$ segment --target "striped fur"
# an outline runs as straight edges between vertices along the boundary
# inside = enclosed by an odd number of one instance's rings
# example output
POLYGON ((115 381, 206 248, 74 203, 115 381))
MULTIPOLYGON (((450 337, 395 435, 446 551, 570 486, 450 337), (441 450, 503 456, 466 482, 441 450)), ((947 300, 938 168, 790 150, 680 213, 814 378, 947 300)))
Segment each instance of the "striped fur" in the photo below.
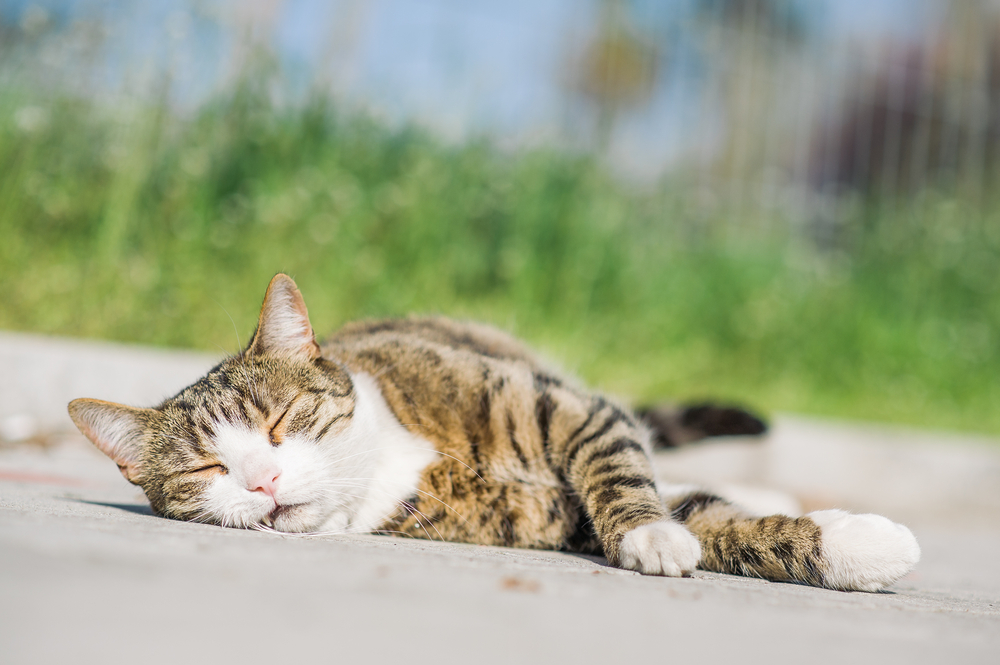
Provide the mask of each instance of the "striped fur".
MULTIPOLYGON (((80 429, 118 464, 126 478, 143 487, 155 512, 173 518, 288 531, 371 531, 478 544, 603 553, 612 564, 658 574, 680 575, 699 565, 707 570, 850 589, 853 576, 842 562, 830 578, 830 558, 824 554, 824 528, 811 518, 750 517, 714 495, 696 492, 661 500, 651 466, 652 432, 633 411, 560 375, 509 336, 485 326, 435 317, 352 323, 317 346, 300 294, 290 278, 279 274, 270 284, 256 332, 244 353, 224 361, 200 381, 153 409, 137 409, 90 400, 74 400, 69 409, 80 429), (375 388, 358 391, 364 377, 375 388)), ((839 529, 837 562, 869 561, 851 555, 851 529, 844 531, 837 515, 820 520, 839 529)), ((896 558, 916 560, 902 535, 896 558)), ((856 586, 894 581, 871 574, 856 586)), ((906 561, 885 574, 898 577, 906 561)))

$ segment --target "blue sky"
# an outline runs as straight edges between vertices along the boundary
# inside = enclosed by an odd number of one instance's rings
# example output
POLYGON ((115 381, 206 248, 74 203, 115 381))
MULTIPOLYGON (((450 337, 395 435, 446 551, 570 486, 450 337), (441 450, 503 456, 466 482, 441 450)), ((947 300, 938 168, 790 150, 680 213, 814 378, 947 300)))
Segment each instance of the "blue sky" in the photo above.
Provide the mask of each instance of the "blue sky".
MULTIPOLYGON (((561 84, 570 52, 593 27, 597 4, 580 0, 507 0, 492 2, 461 0, 287 0, 271 3, 278 9, 259 28, 279 56, 283 75, 292 88, 304 89, 321 72, 328 76, 343 102, 367 108, 395 122, 418 122, 451 139, 484 132, 511 143, 570 139, 581 128, 561 84)), ((235 67, 231 60, 241 14, 256 4, 250 0, 0 0, 0 17, 17 23, 29 6, 43 7, 57 24, 67 25, 79 17, 96 17, 108 26, 110 38, 101 79, 111 88, 134 79, 142 68, 169 66, 178 103, 187 106, 208 95, 235 67)), ((684 149, 685 129, 707 112, 701 105, 689 103, 697 97, 698 44, 688 43, 697 0, 633 0, 635 21, 661 41, 670 57, 661 70, 663 81, 649 105, 621 122, 619 151, 636 152, 643 163, 665 163, 684 149)), ((869 39, 885 34, 901 39, 917 35, 943 4, 930 0, 786 0, 799 13, 815 47, 850 37, 869 39)))

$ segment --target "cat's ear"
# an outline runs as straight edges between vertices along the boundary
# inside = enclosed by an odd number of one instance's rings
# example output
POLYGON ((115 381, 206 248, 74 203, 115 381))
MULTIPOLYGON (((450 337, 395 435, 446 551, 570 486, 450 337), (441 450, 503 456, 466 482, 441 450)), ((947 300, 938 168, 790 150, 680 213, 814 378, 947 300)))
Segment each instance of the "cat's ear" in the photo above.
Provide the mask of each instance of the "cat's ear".
POLYGON ((81 432, 103 452, 117 464, 123 476, 133 484, 140 485, 143 479, 141 455, 144 444, 144 434, 145 426, 154 410, 130 407, 110 402, 91 399, 76 399, 69 403, 68 410, 71 418, 81 432))
POLYGON ((252 354, 268 353, 294 357, 309 361, 320 356, 320 349, 316 342, 304 301, 294 281, 286 275, 278 273, 271 281, 264 298, 256 332, 248 347, 248 352, 252 354))

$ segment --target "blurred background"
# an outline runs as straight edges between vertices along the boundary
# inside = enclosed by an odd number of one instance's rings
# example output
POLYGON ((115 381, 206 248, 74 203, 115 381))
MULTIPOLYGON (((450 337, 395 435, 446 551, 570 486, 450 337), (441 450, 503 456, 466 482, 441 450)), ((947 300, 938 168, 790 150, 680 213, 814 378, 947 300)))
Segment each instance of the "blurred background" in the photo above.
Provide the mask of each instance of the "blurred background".
POLYGON ((356 317, 435 313, 486 320, 511 330, 593 384, 634 399, 717 397, 760 408, 1000 434, 1000 2, 993 0, 464 0, 0 0, 0 329, 234 352, 251 332, 266 283, 277 270, 296 277, 319 333, 356 317))

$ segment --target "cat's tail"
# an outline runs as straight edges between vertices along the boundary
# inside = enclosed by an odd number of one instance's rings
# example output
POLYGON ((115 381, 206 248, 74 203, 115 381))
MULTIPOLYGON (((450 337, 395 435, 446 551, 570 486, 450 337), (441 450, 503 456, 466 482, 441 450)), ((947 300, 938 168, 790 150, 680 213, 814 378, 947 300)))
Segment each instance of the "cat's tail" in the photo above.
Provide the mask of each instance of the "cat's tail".
POLYGON ((670 448, 701 440, 709 437, 745 435, 755 436, 764 434, 768 428, 766 422, 760 417, 739 407, 709 403, 702 403, 681 407, 663 404, 639 407, 635 411, 642 421, 653 430, 653 440, 655 448, 670 448))

